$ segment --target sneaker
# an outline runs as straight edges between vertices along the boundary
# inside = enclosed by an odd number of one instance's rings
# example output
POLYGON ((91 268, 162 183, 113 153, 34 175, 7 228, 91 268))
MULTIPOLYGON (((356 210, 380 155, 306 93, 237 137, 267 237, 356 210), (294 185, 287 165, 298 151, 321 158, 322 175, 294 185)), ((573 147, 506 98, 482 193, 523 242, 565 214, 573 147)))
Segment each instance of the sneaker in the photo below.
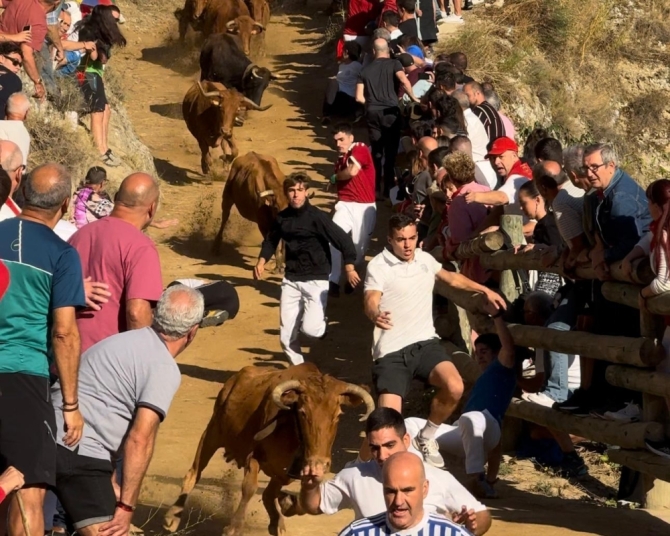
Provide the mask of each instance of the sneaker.
POLYGON ((122 162, 117 156, 112 153, 111 149, 108 149, 106 153, 101 156, 101 160, 102 160, 104 164, 110 167, 116 167, 120 166, 122 162))
POLYGON ((603 416, 608 420, 626 423, 636 422, 640 420, 640 406, 630 401, 623 409, 616 411, 606 411, 603 416))
POLYGON ((329 297, 338 298, 340 297, 340 288, 339 284, 331 282, 329 282, 329 286, 328 295, 329 297))
POLYGON ((485 474, 479 474, 471 483, 471 490, 474 496, 479 499, 494 499, 498 498, 498 495, 492 484, 489 483, 486 479, 485 474))
POLYGON ((448 12, 444 11, 439 10, 437 16, 437 23, 440 24, 444 23, 446 20, 448 16, 448 12))
POLYGON ((438 445, 435 439, 431 439, 423 438, 420 434, 412 439, 412 444, 422 455, 425 462, 439 469, 444 468, 445 464, 444 460, 440 454, 438 445))
POLYGON ((474 5, 473 6, 473 1, 469 0, 466 0, 462 8, 463 10, 467 10, 468 11, 473 9, 474 5))
POLYGON ((590 394, 586 389, 578 388, 567 400, 561 403, 556 403, 553 405, 553 409, 573 414, 579 416, 588 416, 593 406, 590 394))
POLYGON ((443 19, 441 19, 441 22, 448 23, 463 24, 464 22, 462 16, 454 15, 456 14, 452 14, 443 19))
POLYGON ((555 403, 555 401, 543 392, 537 393, 523 393, 521 397, 523 400, 537 404, 546 407, 551 408, 555 403))
POLYGON ((563 455, 563 460, 559 465, 557 469, 558 474, 564 478, 569 478, 583 476, 588 473, 588 469, 582 457, 575 451, 563 455))
POLYGON ((229 318, 229 313, 224 310, 212 310, 207 312, 207 313, 200 323, 201 328, 213 327, 221 325, 229 318))
POLYGON ((645 441, 648 450, 653 453, 659 456, 670 459, 670 441, 666 440, 661 442, 655 442, 648 440, 645 441))

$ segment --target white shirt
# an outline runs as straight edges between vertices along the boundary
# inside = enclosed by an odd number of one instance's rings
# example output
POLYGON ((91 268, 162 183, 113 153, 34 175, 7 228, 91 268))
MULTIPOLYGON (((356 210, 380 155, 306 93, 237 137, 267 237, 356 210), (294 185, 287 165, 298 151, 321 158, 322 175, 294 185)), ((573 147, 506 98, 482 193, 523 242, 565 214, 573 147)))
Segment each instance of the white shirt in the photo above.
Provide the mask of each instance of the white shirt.
MULTIPOLYGON (((580 387, 581 373, 579 355, 568 354, 568 389, 573 391, 580 387)), ((544 359, 545 351, 542 349, 537 349, 536 352, 535 367, 536 373, 544 373, 544 359)))
POLYGON ((353 61, 347 64, 345 63, 340 64, 336 78, 338 82, 338 90, 350 96, 355 97, 356 87, 360 73, 363 67, 361 63, 357 61, 353 61))
POLYGON ((432 316, 433 291, 435 283, 435 277, 442 268, 441 264, 427 252, 417 248, 415 252, 414 260, 407 262, 398 259, 388 248, 373 258, 368 265, 364 291, 381 291, 380 311, 390 311, 393 326, 389 331, 374 327, 372 354, 375 360, 413 344, 437 337, 432 316))
POLYGON ((26 166, 30 149, 30 144, 31 140, 30 135, 23 122, 24 121, 12 120, 0 120, 0 140, 8 140, 14 142, 19 148, 23 156, 23 165, 26 166))
MULTIPOLYGON (((325 514, 331 515, 342 509, 353 508, 356 519, 373 516, 386 510, 383 493, 382 468, 374 459, 367 462, 360 462, 344 468, 332 479, 322 483, 320 487, 321 497, 320 510, 325 514)), ((447 511, 451 513, 460 511, 463 505, 477 512, 486 510, 486 506, 475 499, 448 471, 437 469, 430 465, 424 463, 426 477, 429 482, 428 496, 424 500, 424 507, 427 512, 447 511)))
POLYGON ((521 175, 511 175, 498 190, 506 194, 510 203, 504 207, 504 214, 515 214, 524 216, 524 224, 528 221, 521 209, 519 202, 519 188, 524 184, 530 180, 526 177, 521 175))
POLYGON ((569 240, 573 239, 584 232, 583 225, 583 202, 584 190, 576 187, 569 180, 560 186, 560 190, 552 203, 552 209, 554 213, 558 230, 566 244, 570 244, 569 240))
POLYGON ((482 185, 487 186, 492 190, 495 190, 498 184, 498 177, 489 160, 484 160, 475 162, 475 182, 482 185))
POLYGON ((74 233, 78 230, 76 226, 70 222, 62 219, 57 222, 57 223, 53 230, 63 241, 67 242, 74 233))
POLYGON ((390 523, 386 511, 374 516, 355 521, 343 529, 338 536, 471 536, 471 533, 465 528, 446 518, 441 515, 425 511, 422 520, 417 524, 411 528, 399 530, 395 529, 390 523))
POLYGON ((490 140, 483 124, 477 115, 469 108, 464 110, 463 110, 466 126, 467 133, 472 145, 472 157, 475 162, 484 161, 486 160, 487 146, 490 140))
POLYGON ((400 38, 403 34, 401 30, 397 28, 396 29, 390 32, 391 40, 394 40, 400 38))
POLYGON ((16 217, 21 211, 14 201, 10 198, 8 198, 5 204, 0 207, 0 222, 10 218, 16 217))

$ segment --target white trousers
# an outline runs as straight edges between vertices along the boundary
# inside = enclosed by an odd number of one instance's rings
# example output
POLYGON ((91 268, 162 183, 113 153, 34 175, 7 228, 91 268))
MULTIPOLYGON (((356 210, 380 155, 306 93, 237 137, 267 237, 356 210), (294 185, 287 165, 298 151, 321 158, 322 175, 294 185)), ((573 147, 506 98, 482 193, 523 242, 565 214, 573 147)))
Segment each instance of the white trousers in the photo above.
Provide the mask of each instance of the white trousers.
MULTIPOLYGON (((350 234, 357 254, 356 265, 360 265, 363 261, 375 227, 376 219, 376 207, 375 203, 363 203, 339 201, 335 206, 335 212, 333 216, 333 222, 346 232, 350 234)), ((331 245, 330 245, 332 265, 330 277, 330 281, 334 283, 339 284, 342 272, 342 253, 331 245)))
MULTIPOLYGON (((497 446, 501 438, 501 430, 497 420, 485 409, 483 412, 475 411, 465 413, 460 417, 455 426, 444 424, 440 425, 435 437, 440 449, 449 454, 461 458, 465 458, 465 468, 467 474, 476 474, 484 472, 489 453, 497 446)), ((405 420, 408 434, 413 438, 425 427, 426 419, 411 417, 405 420)))
POLYGON ((280 341, 283 350, 293 365, 297 365, 304 362, 298 338, 299 330, 309 336, 317 338, 324 335, 326 328, 325 313, 328 291, 328 281, 324 280, 301 282, 295 282, 284 279, 281 285, 280 312, 280 341))

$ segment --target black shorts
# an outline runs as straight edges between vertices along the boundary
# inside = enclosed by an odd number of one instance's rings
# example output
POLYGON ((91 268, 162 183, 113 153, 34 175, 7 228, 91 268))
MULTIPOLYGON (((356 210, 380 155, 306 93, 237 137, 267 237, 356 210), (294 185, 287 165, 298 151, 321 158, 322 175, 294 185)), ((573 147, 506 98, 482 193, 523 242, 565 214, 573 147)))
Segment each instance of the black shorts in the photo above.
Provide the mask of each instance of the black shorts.
POLYGON ((108 103, 106 96, 102 77, 96 73, 90 72, 86 72, 81 87, 84 99, 88 107, 88 112, 95 113, 103 112, 108 103))
POLYGON ((73 522, 75 528, 80 529, 95 524, 107 522, 113 518, 116 505, 116 498, 112 484, 113 467, 110 461, 79 455, 76 450, 72 451, 58 444, 57 451, 57 470, 56 493, 65 510, 73 522))
POLYGON ((427 383, 431 372, 440 363, 452 360, 438 338, 434 338, 424 341, 418 342, 386 355, 376 360, 373 365, 372 372, 373 381, 377 394, 395 394, 404 398, 410 386, 412 380, 416 378, 427 383))
POLYGON ((53 486, 56 481, 56 426, 54 409, 50 400, 50 386, 48 378, 34 375, 18 373, 0 373, 0 473, 12 465, 24 474, 26 486, 37 485, 53 486))

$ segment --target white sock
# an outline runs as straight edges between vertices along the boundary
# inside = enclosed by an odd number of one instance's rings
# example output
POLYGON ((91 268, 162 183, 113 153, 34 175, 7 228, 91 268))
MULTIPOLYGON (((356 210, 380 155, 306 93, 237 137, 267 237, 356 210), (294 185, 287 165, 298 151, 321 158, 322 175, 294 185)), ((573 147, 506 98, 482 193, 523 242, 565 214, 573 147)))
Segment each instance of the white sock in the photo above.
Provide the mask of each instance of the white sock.
POLYGON ((433 439, 439 427, 439 424, 435 424, 428 420, 427 419, 426 424, 419 434, 422 438, 427 439, 433 439))

